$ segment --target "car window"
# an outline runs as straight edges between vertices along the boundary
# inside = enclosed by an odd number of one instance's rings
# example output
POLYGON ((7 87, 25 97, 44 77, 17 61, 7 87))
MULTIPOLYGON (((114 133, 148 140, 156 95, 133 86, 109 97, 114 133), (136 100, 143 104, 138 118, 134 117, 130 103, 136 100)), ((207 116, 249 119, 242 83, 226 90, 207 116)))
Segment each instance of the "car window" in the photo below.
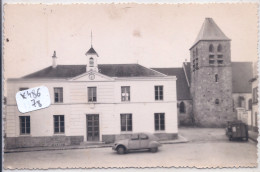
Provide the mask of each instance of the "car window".
POLYGON ((138 140, 139 138, 138 134, 132 134, 131 136, 131 140, 138 140))
POLYGON ((140 139, 143 140, 147 140, 148 138, 148 136, 144 134, 140 134, 140 139))

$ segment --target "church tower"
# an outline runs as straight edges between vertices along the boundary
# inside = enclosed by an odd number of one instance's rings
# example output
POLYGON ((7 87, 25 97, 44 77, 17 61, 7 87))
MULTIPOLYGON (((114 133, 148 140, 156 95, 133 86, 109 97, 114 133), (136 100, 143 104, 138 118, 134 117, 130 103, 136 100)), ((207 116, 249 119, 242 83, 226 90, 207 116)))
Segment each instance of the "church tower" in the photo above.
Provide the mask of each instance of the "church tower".
POLYGON ((94 49, 92 43, 92 31, 91 33, 91 48, 87 51, 85 55, 87 56, 87 59, 86 72, 90 71, 94 71, 99 72, 98 67, 98 60, 97 58, 99 57, 97 53, 94 49))
POLYGON ((220 127, 225 126, 227 121, 235 119, 235 114, 233 113, 232 90, 232 74, 231 63, 230 40, 220 29, 213 20, 212 18, 206 18, 204 22, 197 38, 190 50, 191 74, 191 93, 193 101, 193 115, 195 124, 199 126, 206 127, 220 127))

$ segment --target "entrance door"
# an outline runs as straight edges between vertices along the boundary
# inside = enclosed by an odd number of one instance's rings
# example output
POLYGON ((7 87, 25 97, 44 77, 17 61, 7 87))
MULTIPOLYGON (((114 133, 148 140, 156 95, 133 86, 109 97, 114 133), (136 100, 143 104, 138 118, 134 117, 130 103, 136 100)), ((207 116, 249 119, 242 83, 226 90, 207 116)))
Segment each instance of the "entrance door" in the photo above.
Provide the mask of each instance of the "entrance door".
POLYGON ((87 141, 99 141, 99 115, 97 114, 89 114, 91 115, 87 115, 87 141))

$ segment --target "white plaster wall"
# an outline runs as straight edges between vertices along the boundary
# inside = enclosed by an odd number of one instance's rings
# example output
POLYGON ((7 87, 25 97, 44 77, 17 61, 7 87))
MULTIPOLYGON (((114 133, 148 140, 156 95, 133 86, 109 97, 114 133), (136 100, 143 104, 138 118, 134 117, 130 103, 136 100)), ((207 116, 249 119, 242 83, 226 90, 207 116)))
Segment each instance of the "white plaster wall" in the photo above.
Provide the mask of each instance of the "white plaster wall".
POLYGON ((84 140, 86 140, 86 114, 99 114, 100 120, 100 141, 103 134, 121 134, 120 121, 120 113, 132 113, 133 132, 138 132, 145 131, 153 133, 157 131, 154 130, 154 113, 165 113, 165 131, 160 131, 158 132, 171 133, 178 133, 177 122, 177 111, 176 88, 176 82, 174 79, 168 80, 143 80, 107 82, 89 82, 45 81, 13 81, 8 83, 7 112, 6 120, 7 122, 7 137, 16 137, 20 136, 19 116, 30 116, 31 122, 31 132, 30 136, 55 136, 54 132, 53 115, 65 115, 65 133, 61 135, 72 136, 84 136, 84 140), (27 87, 31 88, 43 85, 49 89, 52 103, 50 107, 43 109, 23 114, 19 112, 16 105, 15 96, 20 87, 27 87), (87 86, 97 86, 97 103, 87 103, 87 86), (121 86, 131 86, 131 102, 121 102, 121 86), (160 101, 155 101, 154 92, 154 85, 164 85, 164 100, 160 101), (53 87, 63 87, 63 103, 54 103, 54 91, 53 87))

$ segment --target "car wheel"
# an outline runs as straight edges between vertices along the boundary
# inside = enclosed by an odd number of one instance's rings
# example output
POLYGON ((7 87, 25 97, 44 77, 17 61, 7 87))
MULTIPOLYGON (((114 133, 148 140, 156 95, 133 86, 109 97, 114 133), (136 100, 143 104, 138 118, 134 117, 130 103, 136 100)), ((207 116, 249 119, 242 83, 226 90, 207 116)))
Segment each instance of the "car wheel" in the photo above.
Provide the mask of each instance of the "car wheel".
POLYGON ((120 154, 124 154, 125 152, 125 148, 123 146, 119 146, 117 149, 117 153, 120 154))
POLYGON ((153 152, 154 153, 158 151, 158 147, 154 147, 156 148, 151 148, 151 152, 153 152))

